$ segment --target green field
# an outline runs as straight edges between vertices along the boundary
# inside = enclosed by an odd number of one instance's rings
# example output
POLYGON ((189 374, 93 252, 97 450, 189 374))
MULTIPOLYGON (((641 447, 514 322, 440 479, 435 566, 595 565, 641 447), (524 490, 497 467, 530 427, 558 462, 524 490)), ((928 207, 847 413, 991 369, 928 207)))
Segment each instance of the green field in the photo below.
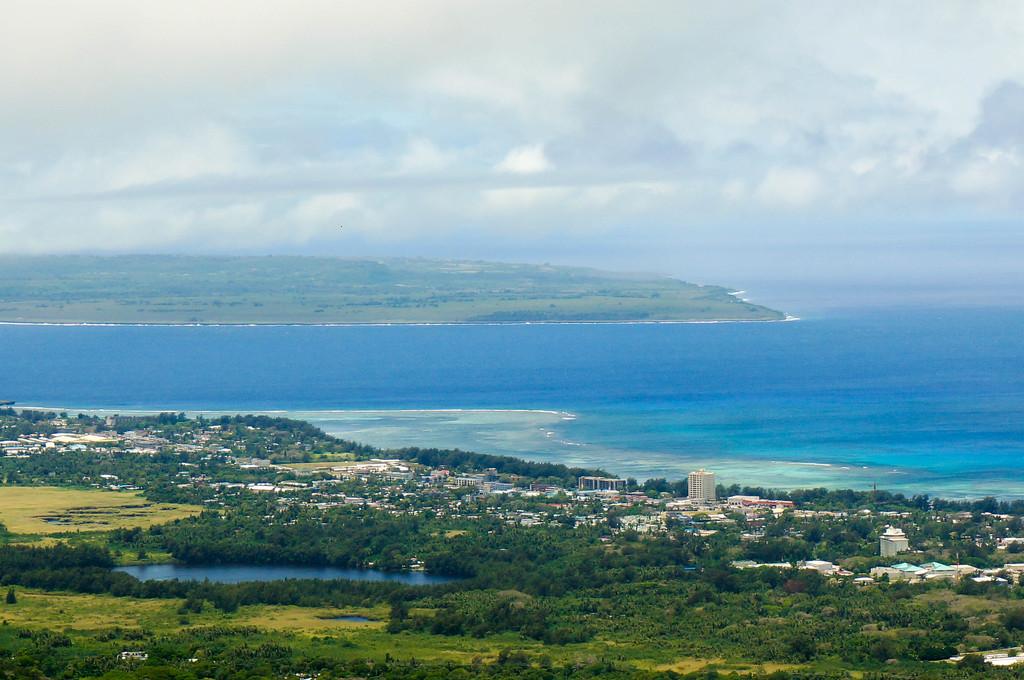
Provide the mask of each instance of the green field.
POLYGON ((178 504, 156 503, 147 500, 137 493, 51 487, 30 487, 0 486, 0 520, 12 533, 42 535, 78 531, 100 531, 137 526, 146 527, 199 513, 202 508, 178 504))
POLYGON ((0 605, 2 625, 32 630, 54 630, 69 635, 79 650, 97 652, 112 631, 145 631, 146 640, 134 645, 151 648, 154 640, 212 627, 241 630, 250 625, 260 630, 253 637, 275 640, 303 653, 338 659, 417 659, 426 663, 451 662, 469 665, 476 660, 492 664, 502 651, 516 650, 536 662, 543 658, 557 664, 580 664, 594 659, 612 657, 635 669, 687 672, 713 667, 740 673, 761 672, 800 668, 793 664, 732 663, 716 658, 673 657, 670 650, 623 648, 611 641, 595 640, 587 643, 551 646, 510 634, 482 638, 442 636, 419 633, 389 634, 384 630, 387 608, 327 608, 260 605, 243 607, 233 613, 224 613, 207 606, 202 613, 180 614, 181 600, 125 598, 102 595, 46 592, 18 587, 16 605, 0 605), (357 624, 336 619, 346 614, 383 620, 357 624))
POLYGON ((739 300, 724 287, 696 285, 664 276, 614 273, 575 267, 414 259, 379 260, 300 257, 71 256, 61 257, 1 256, 0 261, 0 321, 67 323, 296 323, 450 323, 552 321, 590 321, 783 320, 783 313, 739 300))
MULTIPOLYGON (((640 636, 628 641, 599 637, 584 643, 548 645, 513 634, 490 635, 483 638, 405 632, 390 635, 385 629, 387 607, 343 608, 261 605, 244 606, 229 614, 207 606, 200 612, 181 613, 182 599, 144 599, 95 594, 49 592, 18 587, 16 604, 0 604, 0 622, 11 629, 50 630, 69 635, 79 653, 102 653, 107 645, 111 655, 124 648, 151 648, 159 642, 205 630, 239 631, 235 644, 255 644, 268 640, 283 644, 302 655, 341 660, 369 659, 380 662, 387 658, 433 664, 453 662, 467 666, 479 662, 494 663, 502 652, 522 653, 535 666, 546 662, 569 667, 589 664, 600 658, 614 660, 620 668, 688 674, 715 671, 743 676, 781 672, 832 673, 849 678, 864 677, 862 672, 847 669, 834 659, 821 659, 803 664, 793 663, 740 661, 711 656, 705 658, 681 655, 670 639, 654 644, 640 636), (365 623, 343 622, 336 617, 355 615, 375 619, 365 623), (130 643, 132 630, 143 634, 130 643), (105 642, 112 637, 119 642, 105 642)), ((1012 601, 958 597, 946 591, 923 593, 914 598, 923 603, 936 600, 961 600, 973 609, 973 615, 993 618, 1014 605, 1012 601)), ((904 628, 876 633, 880 637, 899 635, 920 636, 924 632, 904 628)), ((953 670, 942 663, 935 671, 953 670)), ((203 649, 191 653, 203 656, 203 649)))

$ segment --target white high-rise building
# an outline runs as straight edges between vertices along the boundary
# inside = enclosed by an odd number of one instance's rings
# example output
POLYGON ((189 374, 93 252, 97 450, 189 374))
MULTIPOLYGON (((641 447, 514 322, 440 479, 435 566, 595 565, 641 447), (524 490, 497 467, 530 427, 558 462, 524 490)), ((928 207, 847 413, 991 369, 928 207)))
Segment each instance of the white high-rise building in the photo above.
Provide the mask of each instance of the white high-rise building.
POLYGON ((716 501, 715 476, 713 472, 709 472, 702 468, 697 471, 690 472, 688 476, 688 499, 703 502, 716 501))

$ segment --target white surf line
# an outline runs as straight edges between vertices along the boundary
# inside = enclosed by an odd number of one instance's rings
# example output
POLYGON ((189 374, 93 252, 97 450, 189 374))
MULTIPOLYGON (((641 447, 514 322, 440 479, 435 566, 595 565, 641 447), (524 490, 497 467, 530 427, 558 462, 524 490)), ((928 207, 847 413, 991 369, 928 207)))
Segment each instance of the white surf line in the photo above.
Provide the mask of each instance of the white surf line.
MULTIPOLYGON (((748 291, 744 290, 738 290, 736 291, 728 292, 727 294, 736 298, 746 303, 751 303, 751 300, 745 297, 740 297, 748 291)), ((800 320, 800 317, 786 313, 784 318, 780 320, 760 320, 765 322, 780 321, 788 322, 800 320)))
POLYGON ((119 414, 157 414, 171 412, 181 412, 197 414, 307 414, 321 416, 328 414, 346 415, 351 414, 388 414, 397 413, 410 414, 425 413, 504 414, 510 413, 551 415, 573 420, 578 419, 577 415, 571 412, 541 409, 493 409, 454 408, 432 409, 265 409, 241 411, 232 409, 159 409, 118 408, 106 407, 100 408, 28 405, 17 405, 17 410, 39 410, 69 412, 85 412, 119 414))
MULTIPOLYGON (((510 409, 440 408, 438 409, 351 409, 303 410, 279 411, 283 413, 306 414, 379 414, 417 414, 421 413, 426 414, 507 414, 511 413, 522 414, 538 414, 558 416, 564 419, 577 419, 577 415, 570 412, 541 409, 510 409)), ((211 413, 217 411, 205 411, 211 413)))
POLYGON ((492 322, 349 322, 327 323, 186 323, 102 322, 54 322, 0 321, 0 326, 57 327, 112 327, 155 328, 268 328, 319 327, 325 328, 372 327, 391 327, 496 326, 569 325, 658 325, 776 323, 797 321, 801 318, 787 313, 783 319, 737 319, 651 320, 573 320, 553 321, 549 320, 492 322))

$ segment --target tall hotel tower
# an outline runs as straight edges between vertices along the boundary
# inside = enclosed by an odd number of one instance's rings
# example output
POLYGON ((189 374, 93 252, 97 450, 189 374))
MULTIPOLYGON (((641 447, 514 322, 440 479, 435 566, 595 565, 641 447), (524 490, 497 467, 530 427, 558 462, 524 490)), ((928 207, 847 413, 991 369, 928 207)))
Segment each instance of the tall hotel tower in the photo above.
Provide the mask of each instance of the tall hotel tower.
POLYGON ((715 476, 713 472, 709 472, 702 468, 696 471, 690 472, 688 476, 688 498, 692 500, 704 502, 712 501, 716 500, 715 476))

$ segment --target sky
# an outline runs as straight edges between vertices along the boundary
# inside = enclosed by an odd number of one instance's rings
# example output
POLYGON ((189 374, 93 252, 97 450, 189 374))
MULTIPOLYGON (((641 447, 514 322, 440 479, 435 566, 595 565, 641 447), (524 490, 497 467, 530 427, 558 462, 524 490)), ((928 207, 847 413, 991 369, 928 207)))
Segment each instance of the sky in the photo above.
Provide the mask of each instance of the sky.
POLYGON ((689 280, 744 287, 754 300, 824 306, 895 300, 966 304, 1024 303, 1024 2, 604 2, 460 1, 151 2, 98 0, 88 3, 5 0, 0 15, 0 253, 211 253, 453 257, 579 264, 671 274, 689 280))

